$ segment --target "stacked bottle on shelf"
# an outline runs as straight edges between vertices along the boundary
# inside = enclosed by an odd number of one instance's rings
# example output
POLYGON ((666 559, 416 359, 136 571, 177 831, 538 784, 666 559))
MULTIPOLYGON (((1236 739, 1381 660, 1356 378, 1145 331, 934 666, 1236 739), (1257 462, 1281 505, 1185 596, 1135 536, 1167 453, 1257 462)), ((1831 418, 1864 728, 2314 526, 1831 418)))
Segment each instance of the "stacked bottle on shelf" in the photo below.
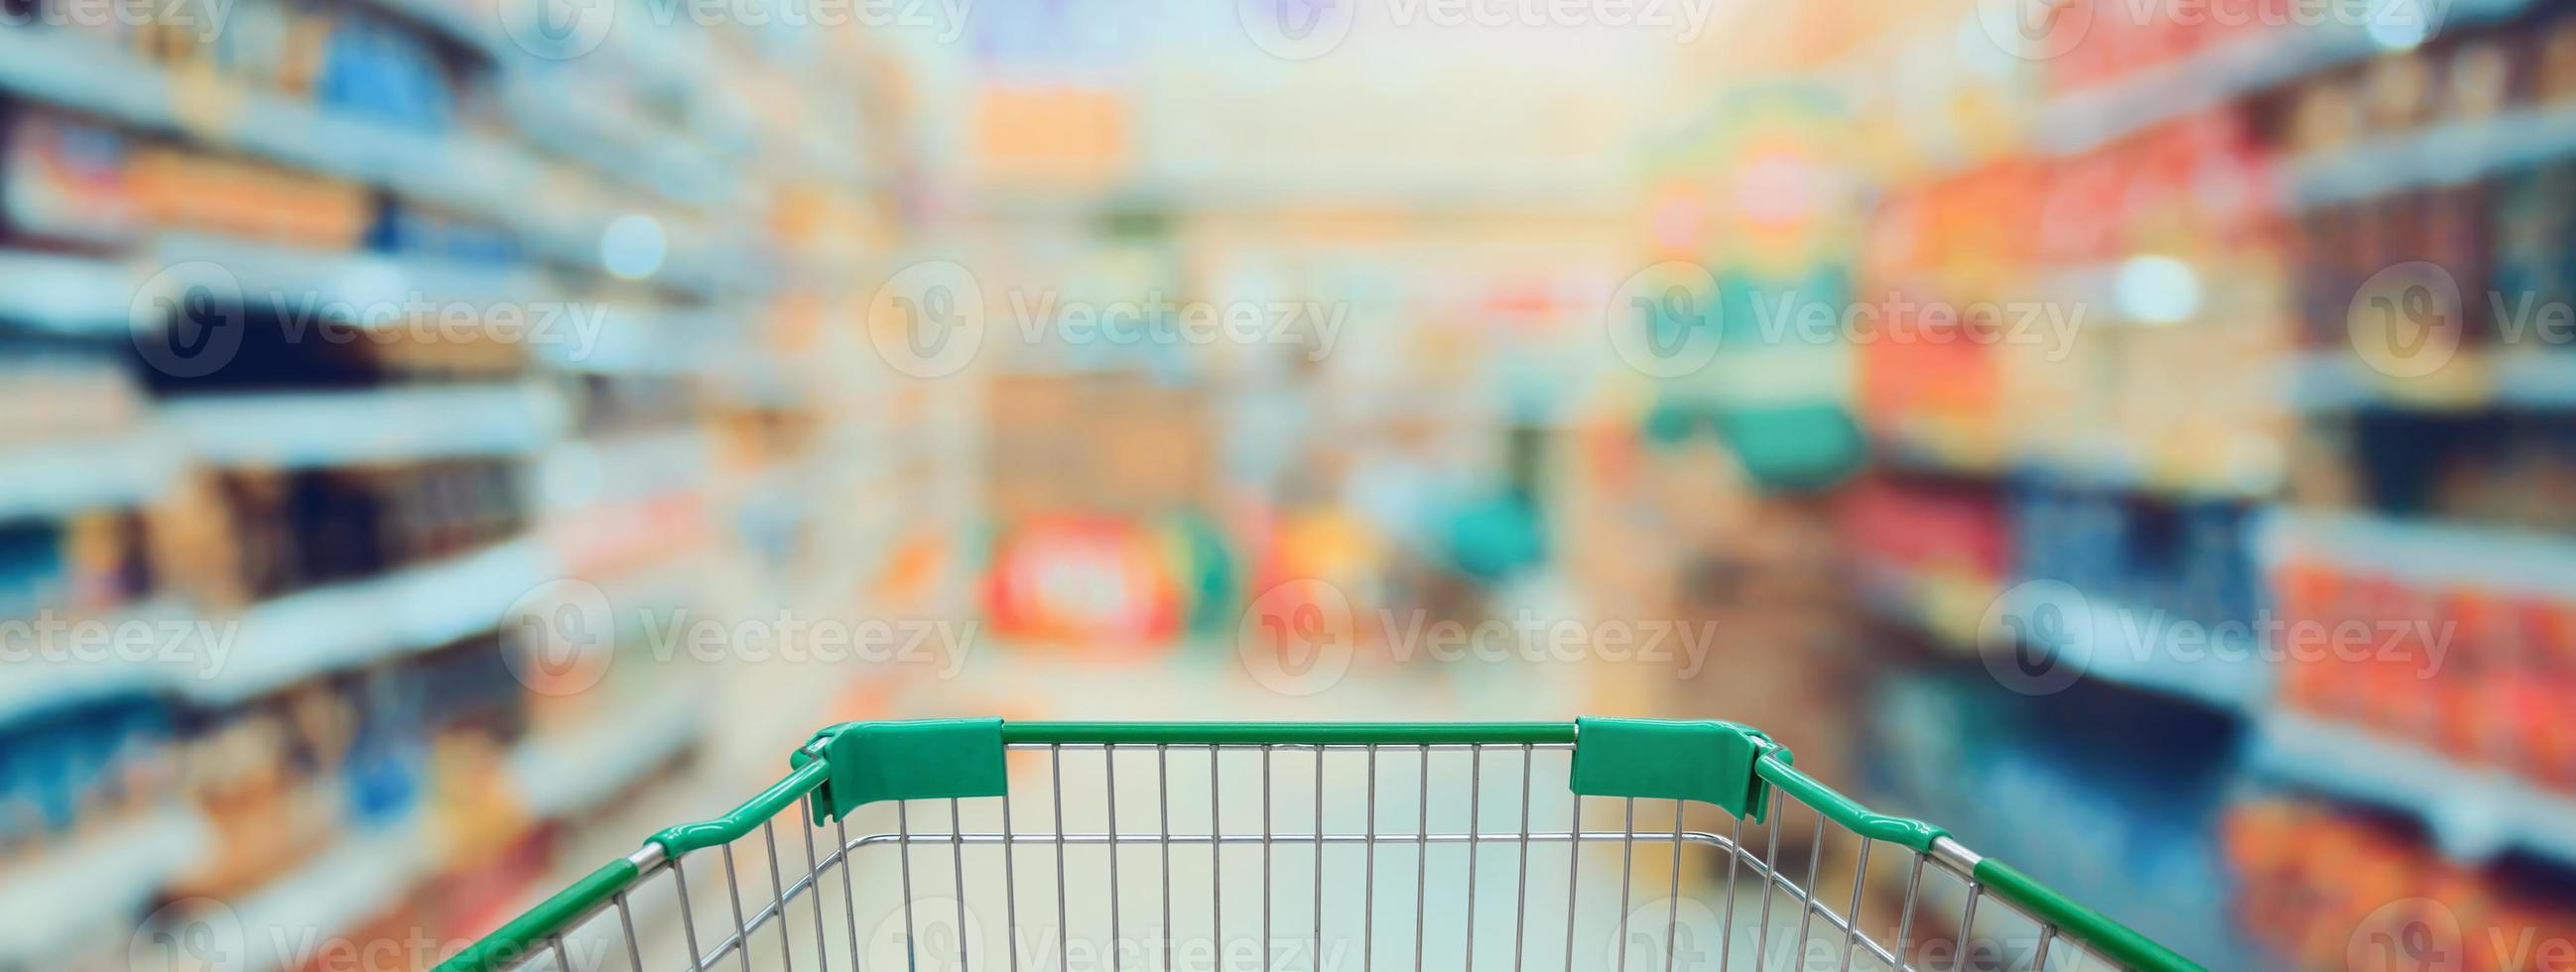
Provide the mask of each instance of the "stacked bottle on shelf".
POLYGON ((2561 139, 2576 92, 2576 17, 2536 9, 2498 24, 2450 30, 2423 45, 2302 78, 2260 102, 2271 120, 2268 136, 2285 155, 2285 199, 2294 211, 2303 347, 2332 356, 2382 350, 2403 367, 2418 364, 2407 350, 2425 334, 2459 348, 2457 360, 2422 358, 2423 372, 2385 376, 2386 393, 2442 404, 2467 405, 2518 393, 2496 370, 2504 359, 2576 347, 2567 312, 2576 273, 2566 246, 2569 215, 2576 207, 2576 161, 2548 142, 2561 139), (2438 272, 2408 273, 2405 266, 2420 261, 2438 272))

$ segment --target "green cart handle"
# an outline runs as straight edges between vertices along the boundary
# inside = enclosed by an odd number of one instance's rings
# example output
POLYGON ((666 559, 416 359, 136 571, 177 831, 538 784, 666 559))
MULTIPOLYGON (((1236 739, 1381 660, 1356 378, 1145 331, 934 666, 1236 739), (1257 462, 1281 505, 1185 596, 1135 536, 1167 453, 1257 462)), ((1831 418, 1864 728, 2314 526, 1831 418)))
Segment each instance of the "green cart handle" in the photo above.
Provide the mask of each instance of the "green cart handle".
POLYGON ((436 967, 439 972, 498 972, 540 951, 666 861, 741 838, 808 798, 819 821, 877 801, 998 796, 1008 787, 1002 753, 1012 744, 1137 746, 1574 745, 1571 790, 1578 795, 1695 800, 1758 822, 1784 793, 1857 834, 1926 854, 2094 952, 2140 972, 2206 972, 2198 964, 1996 860, 1969 852, 1931 823, 1877 813, 1794 768, 1790 751, 1753 728, 1725 722, 1585 718, 1574 722, 1434 723, 1223 723, 1005 722, 999 719, 843 723, 819 732, 791 756, 793 772, 722 817, 671 827, 651 836, 636 854, 607 864, 436 967))

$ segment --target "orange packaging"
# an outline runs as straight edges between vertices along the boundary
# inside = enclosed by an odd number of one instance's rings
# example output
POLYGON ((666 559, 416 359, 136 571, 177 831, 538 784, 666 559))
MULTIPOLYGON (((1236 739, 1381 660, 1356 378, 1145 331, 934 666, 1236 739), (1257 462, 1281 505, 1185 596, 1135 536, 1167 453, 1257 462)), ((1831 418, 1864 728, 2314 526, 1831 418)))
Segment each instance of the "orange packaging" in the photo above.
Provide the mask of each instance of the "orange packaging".
POLYGON ((129 179, 137 207, 148 224, 324 250, 343 250, 355 247, 369 225, 373 212, 367 192, 356 184, 293 173, 260 165, 157 147, 138 150, 129 164, 129 179))

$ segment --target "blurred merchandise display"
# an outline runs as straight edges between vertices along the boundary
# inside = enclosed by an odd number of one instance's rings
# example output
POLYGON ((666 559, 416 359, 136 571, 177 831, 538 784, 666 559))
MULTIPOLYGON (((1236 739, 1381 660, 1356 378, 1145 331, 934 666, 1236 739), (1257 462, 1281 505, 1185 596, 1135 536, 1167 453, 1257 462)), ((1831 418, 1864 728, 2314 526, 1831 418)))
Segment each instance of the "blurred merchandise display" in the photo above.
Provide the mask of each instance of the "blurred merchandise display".
MULTIPOLYGON (((2571 700, 2554 649, 2565 576, 2563 414, 2569 372, 2553 322, 2566 303, 2562 178, 2576 147, 2562 107, 2569 21, 2562 10, 2507 1, 2305 18, 2267 7, 2236 17, 2078 2, 2012 32, 1986 7, 1951 6, 1963 43, 1943 31, 1888 29, 1853 44, 1903 65, 1891 78, 1827 59, 1860 120, 1899 133, 1873 173, 1885 187, 1860 235, 1855 290, 1885 328, 1856 336, 1857 408, 1885 468, 1847 496, 1844 524, 1859 580, 1880 613, 1978 657, 1996 705, 2049 711, 2072 677, 2175 701, 2239 725, 2241 744, 2209 748, 2197 773, 2241 773, 2254 794, 2285 787, 2417 816, 2423 837, 2388 831, 2389 851, 2467 871, 2511 850, 2576 862, 2553 832, 2567 805, 2549 718, 2571 700), (1976 111, 1909 113, 1927 83, 1976 111), (2017 63, 1985 59, 1984 38, 2017 63)), ((2250 932, 2279 964, 2344 968, 2343 939, 2371 908, 2437 882, 2437 869, 2396 874, 2335 852, 2303 854, 2304 889, 2240 871, 2240 901, 2333 892, 2373 873, 2389 892, 2352 912, 2276 918, 2250 932)), ((2107 793, 2139 783, 2115 774, 2078 787, 2107 793)), ((2157 833, 2156 821, 2122 818, 2118 832, 2157 833)), ((2039 877, 2080 883, 2080 870, 2039 870, 2039 877)))
POLYGON ((1869 776, 1888 804, 1919 813, 1948 813, 1960 840, 1975 839, 2044 862, 2067 893, 2095 900, 2109 913, 2128 915, 2140 930, 2219 967, 2242 966, 2253 959, 2230 923, 2227 901, 2208 893, 2230 882, 2229 863, 2204 836, 2224 808, 2230 769, 2221 758, 2233 741, 2221 718, 2171 718, 2157 701, 2086 687, 2024 705, 1996 706, 1980 675, 1935 671, 1882 678, 1868 702, 1884 715, 1862 737, 1869 776), (2056 812, 2032 817, 2012 808, 2035 805, 2051 806, 2056 812), (2152 724, 2152 734, 2127 728, 2152 724))
MULTIPOLYGON (((454 942, 487 932, 534 887, 555 883, 557 849, 584 838, 592 810, 669 781, 711 737, 690 672, 717 663, 671 642, 765 540, 746 525, 827 490, 918 491, 939 464, 816 463, 822 436, 804 398, 839 358, 819 350, 813 321, 853 300, 853 284, 800 261, 866 259, 894 242, 885 183, 861 176, 865 116, 897 107, 854 83, 867 48, 847 32, 768 40, 727 29, 677 32, 652 56, 537 58, 508 23, 439 5, 244 0, 206 24, 12 2, 0 32, 0 461, 0 668, 0 965, 9 968, 116 967, 220 905, 248 938, 222 960, 244 969, 382 962, 385 943, 454 942), (166 659, 100 658, 81 633, 150 634, 166 659)), ((785 591, 726 612, 802 611, 785 591)), ((779 713, 819 723, 820 707, 775 700, 779 713)), ((845 382, 853 402, 892 393, 845 382)))
MULTIPOLYGON (((1681 3, 1689 27, 1521 22, 1530 10, 1254 2, 1136 12, 1101 0, 878 6, 695 4, 521 0, 0 0, 0 969, 132 969, 215 918, 247 930, 240 970, 434 964, 328 952, 401 940, 451 952, 669 822, 706 817, 832 720, 940 716, 1557 719, 1579 713, 1735 720, 1763 728, 1821 781, 1958 835, 2215 968, 2545 968, 2497 942, 2576 934, 2576 8, 2528 0, 1681 3)), ((1882 859, 1861 887, 1822 888, 1874 917, 1907 896, 1882 859)), ((1791 831, 1811 883, 1869 858, 1791 831)), ((1665 898, 1717 872, 1680 862, 1630 883, 1665 898)), ((1717 835, 1727 818, 1687 809, 1673 825, 1717 835)))
POLYGON ((2277 799, 2247 802, 2230 810, 2224 826, 2226 851, 2240 881, 2235 900, 2245 933, 2269 944, 2286 963, 2299 968, 2347 968, 2380 963, 2442 962, 2475 969, 2535 968, 2563 959, 2576 931, 2576 903, 2529 872, 2466 867, 2428 851, 2422 839, 2400 824, 2307 801, 2277 799))

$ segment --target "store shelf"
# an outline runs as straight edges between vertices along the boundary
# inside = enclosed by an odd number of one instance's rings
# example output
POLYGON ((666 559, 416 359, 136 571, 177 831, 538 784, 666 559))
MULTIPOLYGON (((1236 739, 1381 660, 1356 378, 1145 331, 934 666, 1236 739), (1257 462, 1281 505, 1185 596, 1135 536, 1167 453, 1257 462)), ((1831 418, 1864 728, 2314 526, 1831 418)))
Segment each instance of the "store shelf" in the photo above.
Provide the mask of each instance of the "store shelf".
POLYGON ((2063 634, 2037 645, 2091 677, 2191 701, 2225 712, 2246 712, 2270 696, 2274 677, 2251 633, 2222 635, 2157 610, 2079 592, 2066 584, 2005 584, 1965 575, 1924 575, 1883 564, 1862 564, 1857 571, 1862 606, 1884 618, 1922 630, 1947 648, 1973 654, 1987 647, 1981 640, 1987 630, 2063 634), (1990 612, 1999 626, 1988 629, 1990 612))
MULTIPOLYGON (((237 921, 245 951, 235 969, 265 970, 295 967, 297 950, 333 939, 396 904, 438 866, 439 843, 426 819, 415 815, 346 835, 302 867, 265 885, 247 898, 230 903, 230 920, 237 921)), ((223 916, 207 916, 207 920, 222 921, 223 916)))
MULTIPOLYGON (((295 949, 339 935, 393 906, 442 868, 442 846, 430 818, 418 813, 348 835, 302 867, 232 904, 231 919, 238 922, 247 952, 238 968, 258 970, 294 967, 295 949)), ((573 736, 524 744, 513 754, 508 770, 528 808, 540 818, 553 819, 590 807, 666 763, 696 739, 698 707, 673 705, 630 709, 630 715, 588 727, 573 736)))
MULTIPOLYGON (((187 671, 202 671, 218 659, 213 654, 201 652, 158 665, 111 657, 92 659, 63 658, 55 659, 33 658, 5 664, 6 676, 0 678, 0 727, 28 718, 109 699, 150 695, 167 690, 187 671)), ((90 618, 72 617, 67 623, 115 630, 130 625, 150 626, 157 632, 183 631, 182 643, 198 648, 211 645, 214 624, 175 599, 159 599, 90 618)))
POLYGON ((624 108, 618 97, 582 80, 555 75, 528 79, 506 86, 504 100, 518 131, 549 151, 674 204, 695 207, 720 205, 737 201, 727 197, 727 190, 735 185, 721 162, 690 140, 624 108))
POLYGON ((176 127, 175 93, 165 74, 119 46, 75 37, 60 31, 20 30, 0 30, 0 91, 143 127, 165 129, 176 127))
MULTIPOLYGON (((539 163, 522 147, 462 132, 426 132, 209 77, 181 78, 121 47, 60 31, 0 31, 0 91, 153 131, 178 132, 213 146, 255 155, 270 161, 362 183, 510 227, 551 261, 597 271, 600 233, 616 213, 564 207, 539 163)), ((723 255, 675 254, 658 275, 702 296, 715 296, 724 284, 757 282, 757 277, 723 255)))
POLYGON ((2146 464, 2132 457, 2102 457, 2083 461, 2053 457, 2024 457, 1989 463, 1949 459, 1936 449, 1919 447, 1898 439, 1880 438, 1877 451, 1891 467, 1933 475, 1972 480, 2018 480, 2064 487, 2177 499, 2260 500, 2278 492, 2278 477, 2249 471, 2231 480, 2189 480, 2153 474, 2146 464))
POLYGON ((1855 565, 1855 578, 1861 606, 1888 621, 1917 628, 1950 650, 1975 652, 1979 629, 1986 612, 2005 591, 1999 582, 1963 572, 1934 571, 1926 572, 1879 562, 1863 562, 1855 565))
POLYGON ((362 319, 343 323, 389 324, 395 319, 375 307, 400 307, 416 301, 477 304, 486 310, 501 303, 525 308, 548 291, 538 276, 518 264, 493 264, 378 253, 317 251, 194 233, 174 233, 162 236, 152 245, 153 267, 173 267, 194 261, 218 265, 253 307, 311 310, 321 315, 334 303, 354 305, 362 319))
POLYGON ((2431 374, 2413 378, 2398 378, 2375 372, 2354 355, 2340 352, 2307 352, 2292 360, 2289 393, 2293 408, 2315 412, 2378 408, 2418 411, 2466 411, 2491 409, 2546 410, 2576 410, 2576 353, 2547 350, 2481 356, 2464 350, 2431 374))
POLYGON ((136 296, 133 275, 126 267, 100 259, 18 251, 0 251, 0 321, 74 335, 122 339, 130 334, 130 309, 136 296))
MULTIPOLYGON (((2379 53, 2386 49, 2359 24, 2340 23, 2320 26, 2274 28, 2215 43, 2193 53, 2097 86, 2059 96, 2043 107, 2035 128, 2043 148, 2063 154, 2078 153, 2162 123, 2225 105, 2286 82, 2379 53)), ((2439 12, 2441 29, 2507 17, 2525 6, 2525 0, 2461 0, 2439 12)))
POLYGON ((2505 850, 2518 849, 2576 868, 2576 797, 2543 791, 2500 770, 2464 765, 2429 749, 2356 727, 2287 712, 2276 712, 2263 719, 2250 756, 2254 770, 2274 779, 2413 815, 2424 821, 2445 853, 2463 861, 2484 861, 2505 850))
POLYGON ((529 740, 512 753, 506 772, 525 809, 538 819, 561 819, 596 807, 662 766, 696 742, 704 726, 703 696, 684 683, 647 699, 620 699, 592 723, 550 738, 529 740))
POLYGON ((572 509, 703 489, 710 479, 716 454, 709 436, 694 427, 624 433, 559 442, 546 452, 539 472, 549 503, 560 509, 572 509))
POLYGON ((358 391, 343 391, 201 395, 171 400, 160 408, 165 421, 195 456, 214 465, 307 468, 535 453, 559 438, 567 423, 566 406, 558 395, 536 384, 453 386, 394 386, 358 391))
POLYGON ((139 817, 87 830, 0 871, 0 941, 0 967, 45 968, 53 964, 45 959, 97 940, 100 935, 123 935, 175 869, 201 856, 211 837, 203 819, 187 807, 175 805, 139 817))
POLYGON ((2006 600, 2005 613, 2018 621, 2013 630, 2028 632, 2056 657, 2078 666, 2085 676, 2197 702, 2223 712, 2247 712, 2270 697, 2275 676, 2253 634, 2222 633, 2162 611, 2089 594, 2076 594, 2065 584, 2016 585, 2006 600), (2053 610, 2059 614, 2053 621, 2044 615, 2053 610))
POLYGON ((534 358, 554 370, 579 374, 672 376, 722 374, 757 356, 745 350, 742 329, 717 312, 668 310, 642 314, 612 307, 599 327, 596 341, 586 348, 559 343, 531 348, 534 358))
MULTIPOLYGON (((498 265, 376 253, 316 251, 190 232, 162 234, 148 246, 148 259, 137 267, 98 259, 0 251, 0 320, 71 334, 120 339, 132 334, 134 308, 149 297, 150 274, 200 261, 220 268, 229 278, 208 282, 236 290, 252 307, 308 310, 322 318, 339 302, 362 308, 418 302, 529 305, 547 291, 538 275, 517 264, 498 265)), ((362 322, 387 323, 392 318, 379 310, 362 322)))
POLYGON ((172 481, 181 461, 173 442, 157 428, 145 428, 103 437, 30 446, 0 447, 0 468, 8 471, 0 480, 0 520, 59 517, 87 510, 130 507, 159 496, 172 481))
POLYGON ((535 183, 533 169, 498 146, 454 136, 443 137, 381 123, 208 78, 179 79, 128 49, 65 31, 0 31, 0 90, 147 129, 183 132, 218 146, 259 155, 275 161, 365 183, 514 224, 527 212, 528 189, 535 183))
POLYGON ((2290 159, 2280 169, 2284 205, 2295 211, 2374 198, 2404 190, 2468 182, 2499 173, 2576 155, 2576 108, 2510 109, 2489 117, 2432 126, 2419 131, 2369 139, 2354 146, 2290 159))
POLYGON ((2266 512, 2253 526, 2254 551, 2262 561, 2275 566, 2295 557, 2351 566, 2426 590, 2472 587, 2498 593, 2519 593, 2559 599, 2576 588, 2576 538, 2434 521, 2407 521, 2365 514, 2279 509, 2266 512))
POLYGON ((561 574, 539 542, 523 538, 450 560, 398 570, 385 576, 294 594, 255 606, 241 620, 235 642, 242 647, 216 675, 188 684, 185 694, 212 705, 235 704, 320 673, 365 665, 390 656, 432 648, 500 625, 514 600, 561 574))

